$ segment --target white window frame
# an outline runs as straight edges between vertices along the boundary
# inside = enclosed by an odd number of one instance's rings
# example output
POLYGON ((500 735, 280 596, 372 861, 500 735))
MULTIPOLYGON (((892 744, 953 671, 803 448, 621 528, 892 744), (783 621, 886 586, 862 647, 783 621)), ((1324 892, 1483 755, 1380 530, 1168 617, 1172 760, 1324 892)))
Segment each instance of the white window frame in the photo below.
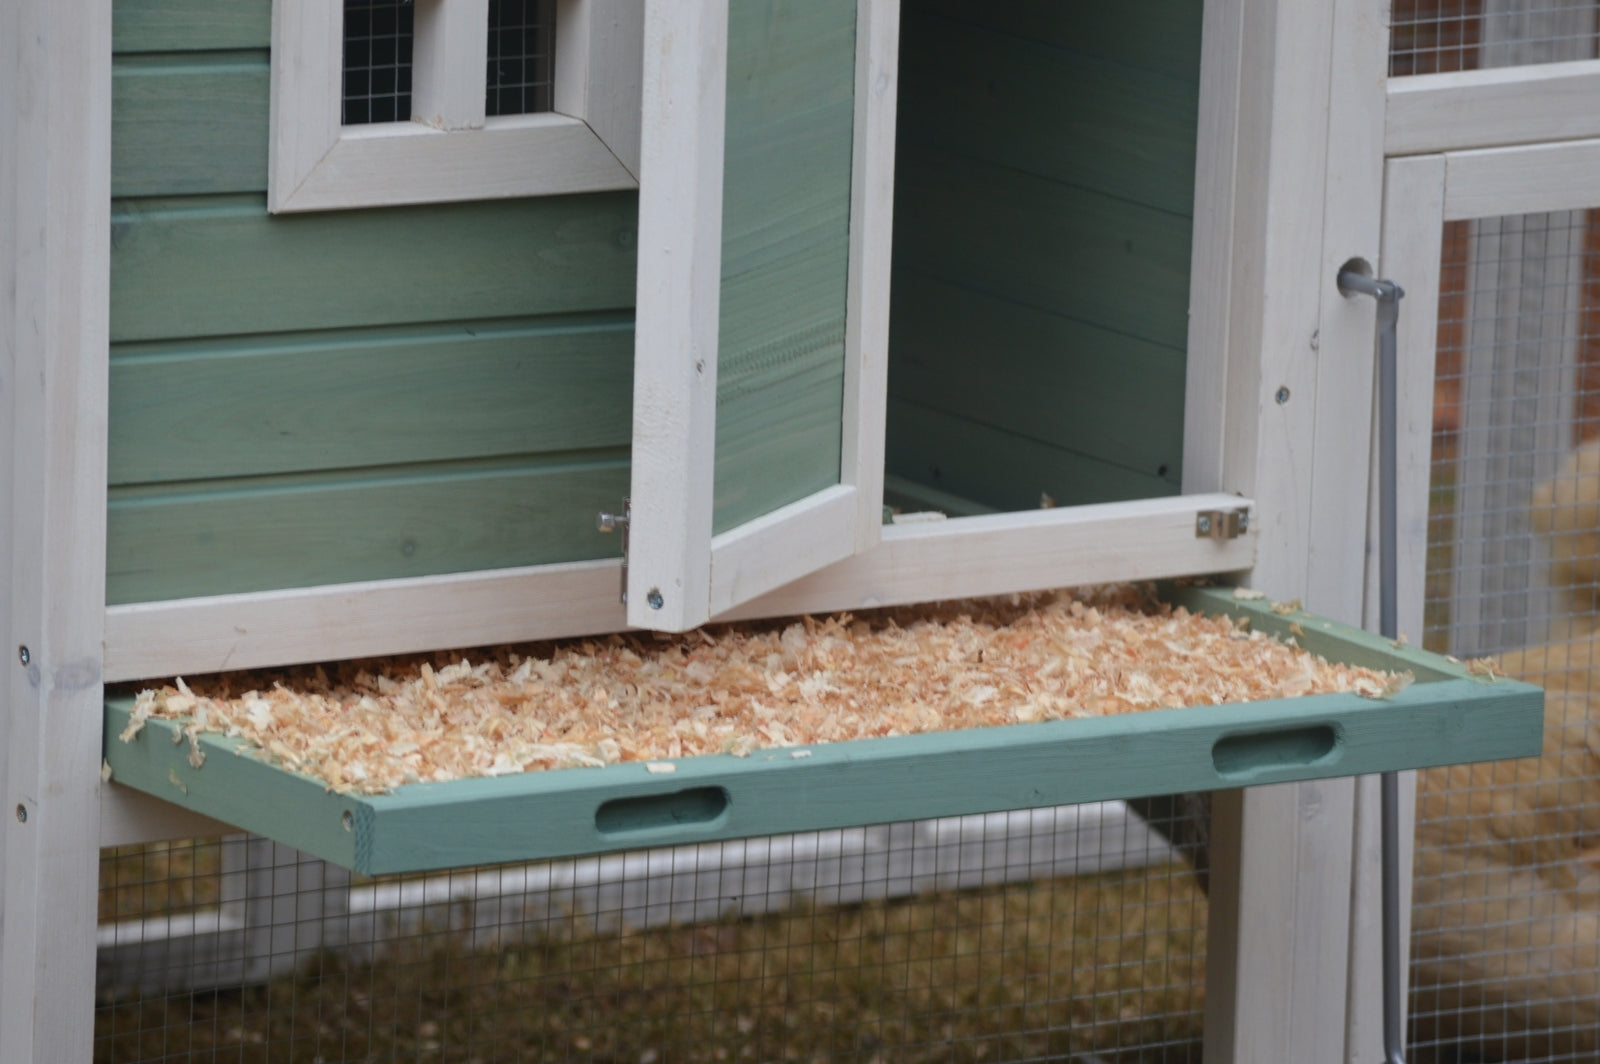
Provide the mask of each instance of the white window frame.
POLYGON ((629 189, 637 187, 643 18, 642 0, 557 0, 552 112, 486 118, 484 82, 488 0, 417 0, 412 121, 342 126, 343 5, 332 0, 274 0, 273 11, 268 206, 275 213, 629 189))

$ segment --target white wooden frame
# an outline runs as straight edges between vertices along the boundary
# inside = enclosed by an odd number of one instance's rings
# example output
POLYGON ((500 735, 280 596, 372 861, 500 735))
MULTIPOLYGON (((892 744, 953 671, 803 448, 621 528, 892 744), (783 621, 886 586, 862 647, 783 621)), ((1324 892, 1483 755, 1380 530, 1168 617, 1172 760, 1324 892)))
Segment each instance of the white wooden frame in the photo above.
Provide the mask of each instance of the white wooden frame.
POLYGON ((1385 153, 1395 156, 1600 136, 1600 60, 1582 60, 1395 78, 1388 82, 1385 118, 1385 153))
POLYGON ((102 698, 101 661, 105 550, 109 276, 111 6, 90 0, 24 0, 0 6, 0 93, 12 103, 0 112, 0 604, 0 810, 0 1061, 88 1060, 92 1057, 102 698))
MULTIPOLYGON (((1334 288, 1338 268, 1353 256, 1375 261, 1378 245, 1387 28, 1378 0, 1345 0, 1309 5, 1263 0, 1215 0, 1205 8, 1186 419, 1185 490, 1234 490, 1256 498, 1261 539, 1251 585, 1347 622, 1361 622, 1364 545, 1367 482, 1374 320, 1371 302, 1345 301, 1334 288)), ((1213 805, 1205 1038, 1206 1059, 1335 1061, 1382 1058, 1375 967, 1354 968, 1366 950, 1365 927, 1350 916, 1364 879, 1355 867, 1356 789, 1353 781, 1335 780, 1226 792, 1213 805)))
POLYGON ((652 116, 643 131, 634 399, 633 451, 627 620, 637 627, 681 631, 877 543, 881 516, 887 374, 889 257, 891 238, 899 0, 865 0, 859 5, 840 483, 724 533, 712 533, 728 0, 646 0, 644 113, 652 116))
POLYGON ((417 3, 412 122, 341 126, 343 5, 327 0, 274 0, 273 10, 268 209, 286 212, 634 188, 638 169, 641 0, 558 0, 553 112, 486 119, 483 77, 487 31, 487 0, 421 0, 417 3))

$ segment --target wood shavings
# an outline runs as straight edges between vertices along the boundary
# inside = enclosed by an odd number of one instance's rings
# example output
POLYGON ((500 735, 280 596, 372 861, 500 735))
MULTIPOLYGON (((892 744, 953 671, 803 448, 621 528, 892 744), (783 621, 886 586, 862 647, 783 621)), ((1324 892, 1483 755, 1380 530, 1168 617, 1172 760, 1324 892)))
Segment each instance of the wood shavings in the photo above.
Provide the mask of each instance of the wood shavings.
POLYGON ((1264 599, 1266 597, 1264 592, 1245 588, 1235 588, 1232 594, 1235 599, 1241 601, 1256 601, 1264 599))
POLYGON ((1347 691, 1388 698, 1407 680, 1371 670, 1333 664, 1228 620, 1152 603, 1125 586, 1086 594, 1061 593, 722 627, 676 636, 645 633, 474 652, 473 656, 431 655, 208 677, 189 685, 182 680, 138 694, 124 742, 151 718, 180 721, 197 769, 201 733, 241 736, 262 756, 344 792, 377 793, 408 783, 643 760, 653 773, 671 768, 671 759, 716 752, 745 756, 758 749, 794 749, 845 740, 1347 691))

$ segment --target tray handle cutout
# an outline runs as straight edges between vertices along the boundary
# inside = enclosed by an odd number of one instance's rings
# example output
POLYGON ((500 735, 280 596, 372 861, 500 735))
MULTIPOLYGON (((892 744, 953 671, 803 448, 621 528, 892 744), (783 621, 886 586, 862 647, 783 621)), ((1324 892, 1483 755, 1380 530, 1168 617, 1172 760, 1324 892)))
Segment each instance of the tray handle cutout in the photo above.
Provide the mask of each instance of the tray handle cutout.
POLYGON ((730 803, 730 794, 722 787, 709 786, 693 788, 662 794, 614 799, 601 804, 595 813, 595 827, 601 835, 631 834, 680 827, 709 825, 724 815, 730 803))
POLYGON ((1224 778, 1239 780, 1251 778, 1276 770, 1304 768, 1321 762, 1336 754, 1342 744, 1342 734, 1331 724, 1323 723, 1294 728, 1231 734, 1219 738, 1212 747, 1212 759, 1215 771, 1224 778))

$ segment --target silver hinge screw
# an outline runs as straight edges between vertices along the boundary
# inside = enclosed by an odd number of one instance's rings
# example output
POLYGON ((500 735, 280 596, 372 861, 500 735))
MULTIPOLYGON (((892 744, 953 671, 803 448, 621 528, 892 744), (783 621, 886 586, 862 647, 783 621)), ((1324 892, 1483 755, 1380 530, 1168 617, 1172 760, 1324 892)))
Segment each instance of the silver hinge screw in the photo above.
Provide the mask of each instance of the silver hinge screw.
POLYGON ((27 645, 20 645, 18 648, 18 658, 21 665, 25 667, 31 663, 31 652, 27 645))

